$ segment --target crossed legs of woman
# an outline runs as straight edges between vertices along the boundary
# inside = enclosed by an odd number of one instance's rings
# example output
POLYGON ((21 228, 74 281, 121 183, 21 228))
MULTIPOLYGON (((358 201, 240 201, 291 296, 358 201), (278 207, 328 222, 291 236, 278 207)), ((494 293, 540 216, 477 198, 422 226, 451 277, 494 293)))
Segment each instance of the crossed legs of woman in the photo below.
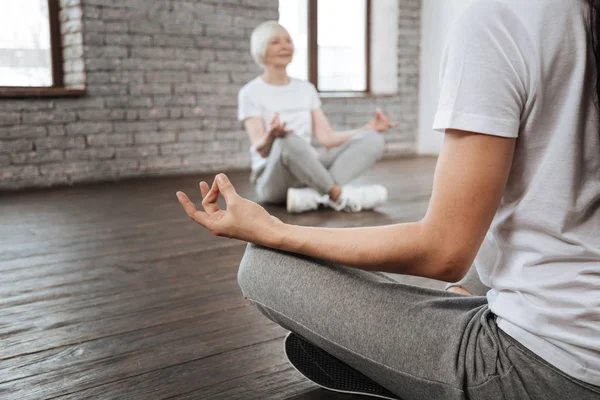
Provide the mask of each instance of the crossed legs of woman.
MULTIPOLYGON (((383 138, 377 132, 365 132, 354 137, 342 145, 332 149, 323 149, 317 150, 304 140, 296 135, 291 134, 277 139, 274 143, 266 165, 262 169, 253 172, 251 179, 261 202, 280 203, 288 201, 288 212, 300 212, 315 209, 320 205, 332 205, 327 195, 335 185, 344 185, 351 181, 373 165, 383 152, 383 138), (288 192, 289 188, 309 188, 309 190, 291 191, 293 198, 289 199, 288 192)), ((347 188, 348 195, 353 195, 353 189, 347 188)))
POLYGON ((494 315, 489 311, 485 297, 462 295, 400 284, 383 274, 345 267, 340 265, 265 248, 249 244, 240 266, 238 280, 244 296, 266 316, 379 384, 402 399, 567 399, 596 399, 600 393, 598 389, 574 380, 549 365, 497 328, 494 315))

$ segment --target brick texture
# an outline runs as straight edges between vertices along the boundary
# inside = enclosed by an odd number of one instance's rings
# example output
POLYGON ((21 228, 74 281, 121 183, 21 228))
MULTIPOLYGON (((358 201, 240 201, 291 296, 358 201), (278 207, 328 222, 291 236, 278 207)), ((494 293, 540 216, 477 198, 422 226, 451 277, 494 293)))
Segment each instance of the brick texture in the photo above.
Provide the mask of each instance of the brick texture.
MULTIPOLYGON (((61 15, 65 61, 66 83, 72 87, 87 87, 87 96, 79 98, 22 99, 0 99, 0 190, 91 182, 132 177, 240 169, 249 168, 248 139, 236 117, 238 89, 260 72, 249 55, 249 37, 253 27, 266 20, 278 18, 278 0, 61 0, 61 15)), ((415 152, 418 112, 418 71, 421 0, 398 0, 400 12, 398 22, 398 92, 395 96, 356 98, 324 98, 322 104, 334 127, 342 129, 363 125, 373 114, 376 107, 387 109, 402 126, 386 134, 388 155, 415 152)))

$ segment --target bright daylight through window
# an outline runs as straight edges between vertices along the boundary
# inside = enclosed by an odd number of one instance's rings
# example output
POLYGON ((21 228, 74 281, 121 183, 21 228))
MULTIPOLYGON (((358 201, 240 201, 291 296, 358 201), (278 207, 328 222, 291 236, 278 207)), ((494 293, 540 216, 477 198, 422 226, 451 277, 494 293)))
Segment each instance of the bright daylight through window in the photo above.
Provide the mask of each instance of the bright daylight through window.
POLYGON ((0 18, 0 86, 22 86, 41 87, 52 86, 52 76, 48 0, 0 0, 1 7, 0 18))
POLYGON ((290 75, 302 79, 309 79, 309 67, 312 62, 317 62, 317 75, 314 83, 320 91, 354 91, 359 92, 367 90, 367 0, 322 0, 314 2, 307 0, 279 0, 280 23, 290 32, 295 45, 295 54, 294 59, 288 70, 290 75), (309 9, 311 3, 317 5, 317 26, 309 24, 309 9), (318 51, 316 55, 310 53, 309 30, 313 32, 312 37, 316 37, 318 51), (343 19, 339 11, 343 9, 343 19))

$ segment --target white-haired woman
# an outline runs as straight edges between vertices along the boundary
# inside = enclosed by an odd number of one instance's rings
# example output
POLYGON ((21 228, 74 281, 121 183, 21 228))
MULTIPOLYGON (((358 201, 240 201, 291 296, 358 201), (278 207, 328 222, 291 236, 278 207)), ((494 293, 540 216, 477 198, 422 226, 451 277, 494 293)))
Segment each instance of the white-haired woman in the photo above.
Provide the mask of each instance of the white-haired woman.
POLYGON ((388 117, 378 110, 373 120, 363 127, 352 131, 336 132, 331 128, 323 111, 317 91, 310 82, 288 77, 286 69, 292 60, 294 52, 293 42, 287 30, 275 21, 268 21, 258 26, 253 32, 251 38, 251 53, 256 62, 264 67, 264 73, 245 85, 239 92, 239 120, 243 121, 251 142, 252 171, 251 179, 260 201, 271 203, 286 203, 288 212, 302 212, 317 209, 320 205, 329 206, 336 210, 355 211, 371 209, 384 202, 387 197, 387 190, 379 185, 356 187, 344 186, 373 165, 383 152, 384 141, 379 133, 393 127, 388 117), (318 148, 312 146, 313 135, 322 146, 318 148))

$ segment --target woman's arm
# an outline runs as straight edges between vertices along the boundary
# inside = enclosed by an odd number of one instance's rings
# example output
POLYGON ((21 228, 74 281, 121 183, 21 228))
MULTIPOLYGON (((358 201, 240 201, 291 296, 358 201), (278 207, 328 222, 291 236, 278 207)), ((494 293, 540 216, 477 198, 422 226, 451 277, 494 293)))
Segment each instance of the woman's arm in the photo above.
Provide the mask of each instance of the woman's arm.
POLYGON ((263 158, 267 158, 269 156, 271 148, 276 138, 292 132, 285 129, 285 123, 280 124, 279 116, 277 112, 270 124, 270 128, 268 132, 266 132, 262 118, 258 117, 249 117, 244 120, 244 125, 250 139, 252 145, 263 158))
POLYGON ((367 126, 354 130, 337 132, 332 129, 326 116, 321 108, 317 108, 312 111, 313 131, 319 143, 328 148, 339 146, 348 140, 357 133, 364 132, 367 128, 367 126))
POLYGON ((328 148, 339 146, 356 134, 369 130, 374 130, 378 132, 384 132, 391 128, 398 126, 399 124, 390 122, 390 116, 384 114, 381 110, 377 110, 373 119, 363 127, 354 130, 338 132, 332 129, 322 109, 317 108, 312 111, 313 131, 319 142, 324 146, 328 148))
POLYGON ((306 227, 285 224, 271 216, 260 206, 239 196, 225 175, 219 174, 209 192, 208 184, 201 182, 201 189, 205 212, 198 211, 185 194, 178 192, 178 198, 190 217, 216 235, 239 239, 279 249, 333 261, 358 268, 422 276, 452 282, 460 280, 467 271, 474 259, 499 205, 512 163, 515 139, 492 136, 469 132, 448 130, 435 172, 433 193, 425 217, 417 222, 384 226, 345 229, 306 227), (220 194, 224 196, 228 210, 219 210, 216 202, 220 194))
POLYGON ((305 227, 281 224, 271 241, 275 248, 330 260, 359 268, 422 276, 452 282, 461 279, 470 267, 488 230, 500 202, 511 166, 515 139, 498 137, 460 131, 448 131, 446 135, 436 169, 432 196, 426 216, 418 222, 375 227, 340 229, 305 227))

